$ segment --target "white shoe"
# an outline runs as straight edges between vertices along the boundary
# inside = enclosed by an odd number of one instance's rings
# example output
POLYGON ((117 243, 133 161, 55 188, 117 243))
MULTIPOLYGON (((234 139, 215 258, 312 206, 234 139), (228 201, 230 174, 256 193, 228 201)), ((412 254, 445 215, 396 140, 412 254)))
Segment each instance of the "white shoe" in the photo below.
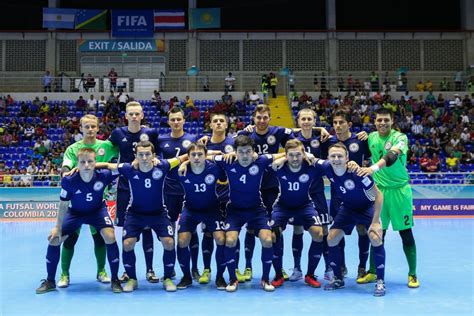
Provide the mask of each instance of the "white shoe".
POLYGON ((58 281, 57 286, 59 288, 66 288, 68 287, 70 283, 70 279, 68 275, 64 274, 61 274, 60 280, 58 281))
POLYGON ((301 270, 297 268, 295 268, 294 267, 293 272, 289 278, 289 281, 297 281, 303 278, 303 275, 301 270))
POLYGON ((235 282, 228 282, 230 283, 226 286, 225 290, 228 292, 235 292, 238 288, 238 281, 233 281, 235 282))
POLYGON ((271 292, 275 291, 275 287, 269 282, 271 281, 263 281, 262 279, 261 283, 262 289, 267 292, 271 292))
POLYGON ((105 283, 110 283, 111 281, 110 277, 107 274, 105 270, 103 270, 99 272, 96 277, 98 282, 105 283))
POLYGON ((137 280, 133 279, 129 279, 126 284, 125 284, 123 288, 123 292, 132 292, 139 287, 138 286, 137 280))
POLYGON ((176 286, 172 281, 171 279, 167 278, 163 280, 163 285, 164 289, 168 292, 173 292, 177 291, 177 287, 176 286))
POLYGON ((333 279, 334 277, 334 273, 332 269, 330 270, 325 271, 324 275, 324 279, 329 281, 333 279))

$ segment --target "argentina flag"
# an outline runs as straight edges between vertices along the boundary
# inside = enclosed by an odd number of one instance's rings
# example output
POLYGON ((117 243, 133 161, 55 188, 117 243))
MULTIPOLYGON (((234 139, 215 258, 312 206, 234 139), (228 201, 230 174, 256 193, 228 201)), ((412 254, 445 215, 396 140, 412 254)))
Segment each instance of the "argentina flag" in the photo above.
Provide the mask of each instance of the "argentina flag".
POLYGON ((76 9, 50 8, 43 8, 43 28, 51 28, 70 29, 74 29, 75 23, 75 17, 76 9))

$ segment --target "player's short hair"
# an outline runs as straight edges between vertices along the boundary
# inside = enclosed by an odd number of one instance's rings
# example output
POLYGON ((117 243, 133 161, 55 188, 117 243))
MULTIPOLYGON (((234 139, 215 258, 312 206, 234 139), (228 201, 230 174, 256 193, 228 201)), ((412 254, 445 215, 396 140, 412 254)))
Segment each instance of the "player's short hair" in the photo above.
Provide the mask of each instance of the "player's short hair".
POLYGON ((224 117, 226 121, 227 122, 228 122, 228 118, 226 114, 224 113, 218 113, 220 112, 216 113, 214 112, 210 114, 210 119, 211 123, 213 119, 215 116, 224 116, 224 117))
POLYGON ((127 111, 129 107, 138 106, 140 107, 142 112, 143 112, 143 110, 142 106, 139 102, 135 101, 130 101, 132 102, 128 102, 126 105, 126 111, 127 111))
POLYGON ((137 152, 138 147, 147 148, 151 148, 153 154, 154 152, 155 154, 155 147, 152 142, 148 141, 139 141, 135 146, 134 150, 137 152))
POLYGON ((257 113, 262 113, 267 112, 271 117, 271 111, 268 105, 264 104, 261 104, 257 105, 254 112, 252 116, 255 117, 257 113))
POLYGON ((352 117, 350 113, 346 111, 342 110, 336 110, 332 116, 333 120, 336 117, 340 117, 344 118, 345 121, 349 123, 352 121, 352 117))
POLYGON ((285 145, 285 153, 286 153, 291 149, 298 148, 299 146, 304 153, 304 146, 302 142, 300 140, 296 139, 291 139, 287 141, 285 145))
POLYGON ((254 140, 248 136, 244 135, 240 135, 236 137, 234 141, 234 148, 236 151, 238 147, 250 146, 253 148, 255 144, 254 140))
POLYGON ((394 115, 393 111, 389 110, 390 109, 384 108, 383 107, 378 109, 375 112, 375 117, 377 117, 377 115, 390 115, 390 116, 393 120, 394 116, 394 115))
POLYGON ((79 149, 76 155, 77 158, 79 158, 79 156, 87 154, 93 154, 95 158, 96 154, 96 151, 95 153, 94 149, 88 147, 84 147, 84 148, 79 149))
POLYGON ((329 145, 328 152, 333 148, 338 148, 342 149, 346 152, 346 156, 348 155, 348 151, 346 146, 341 142, 339 142, 334 144, 330 146, 329 145))
POLYGON ((87 115, 82 116, 80 120, 80 124, 82 127, 82 123, 86 120, 92 120, 96 121, 97 126, 99 126, 99 121, 98 117, 94 116, 96 115, 89 114, 85 114, 87 115))
POLYGON ((297 114, 297 119, 299 119, 301 113, 311 113, 313 116, 313 118, 316 118, 317 116, 316 112, 313 110, 309 108, 304 108, 300 110, 297 114))
POLYGON ((174 106, 173 108, 168 111, 168 117, 172 114, 176 113, 180 113, 184 116, 182 117, 186 116, 184 115, 184 111, 179 107, 178 106, 174 106))
POLYGON ((206 156, 207 154, 207 148, 204 144, 198 143, 192 143, 188 148, 187 152, 188 156, 192 151, 203 150, 206 156))

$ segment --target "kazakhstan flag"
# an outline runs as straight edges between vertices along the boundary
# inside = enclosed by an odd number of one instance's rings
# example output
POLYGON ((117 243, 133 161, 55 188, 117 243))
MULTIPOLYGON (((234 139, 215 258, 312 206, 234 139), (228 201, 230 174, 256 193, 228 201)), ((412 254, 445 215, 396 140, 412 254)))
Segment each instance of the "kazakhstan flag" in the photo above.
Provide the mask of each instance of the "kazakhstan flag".
POLYGON ((107 10, 93 9, 77 9, 75 19, 75 29, 88 30, 107 30, 107 10))
POLYGON ((215 28, 220 28, 220 8, 195 8, 193 9, 189 9, 189 29, 194 29, 215 28))

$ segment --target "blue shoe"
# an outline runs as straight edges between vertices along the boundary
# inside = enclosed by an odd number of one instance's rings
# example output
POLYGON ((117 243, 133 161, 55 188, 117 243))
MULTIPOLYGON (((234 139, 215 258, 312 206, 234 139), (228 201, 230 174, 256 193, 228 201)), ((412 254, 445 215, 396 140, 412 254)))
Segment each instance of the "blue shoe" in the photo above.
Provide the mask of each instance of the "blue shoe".
POLYGON ((379 279, 376 284, 375 286, 375 290, 373 295, 377 297, 384 296, 386 291, 385 288, 384 280, 379 279))
POLYGON ((335 278, 333 278, 329 283, 324 286, 324 290, 330 291, 344 288, 345 283, 343 282, 345 281, 335 278))

